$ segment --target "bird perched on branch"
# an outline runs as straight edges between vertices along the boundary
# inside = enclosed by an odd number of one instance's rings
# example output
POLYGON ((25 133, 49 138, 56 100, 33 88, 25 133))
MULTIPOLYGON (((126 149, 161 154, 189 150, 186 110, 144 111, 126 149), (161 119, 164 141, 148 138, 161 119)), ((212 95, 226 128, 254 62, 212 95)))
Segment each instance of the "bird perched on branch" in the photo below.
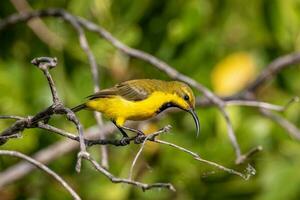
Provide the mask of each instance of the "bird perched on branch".
POLYGON ((188 112, 192 115, 195 122, 198 136, 200 127, 198 118, 194 111, 195 105, 195 98, 192 90, 187 84, 177 81, 166 81, 150 79, 140 79, 136 80, 132 80, 120 83, 111 88, 104 89, 92 95, 88 96, 88 101, 71 109, 75 112, 84 109, 94 110, 102 113, 113 122, 123 135, 123 141, 129 138, 125 131, 128 130, 136 133, 140 135, 144 135, 141 131, 124 126, 124 123, 128 120, 141 121, 155 116, 166 109, 172 107, 176 107, 188 112))

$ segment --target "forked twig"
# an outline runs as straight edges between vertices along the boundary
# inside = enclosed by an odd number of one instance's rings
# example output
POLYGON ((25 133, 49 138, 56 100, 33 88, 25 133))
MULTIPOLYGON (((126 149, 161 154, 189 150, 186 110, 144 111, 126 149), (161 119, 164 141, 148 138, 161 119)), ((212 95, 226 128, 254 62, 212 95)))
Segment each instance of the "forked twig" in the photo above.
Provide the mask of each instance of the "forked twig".
MULTIPOLYGON (((40 57, 32 60, 31 63, 35 65, 40 69, 42 70, 46 77, 47 78, 53 99, 53 105, 45 110, 49 110, 49 113, 54 114, 66 114, 68 120, 74 123, 76 127, 79 134, 80 150, 79 154, 78 152, 78 157, 76 167, 76 171, 80 173, 81 165, 81 160, 83 156, 87 156, 89 154, 86 150, 83 133, 83 128, 80 122, 72 110, 63 106, 63 104, 59 98, 56 89, 54 82, 50 73, 49 70, 57 66, 57 59, 55 58, 44 57, 40 57)), ((35 123, 48 118, 52 115, 50 115, 42 116, 42 119, 38 113, 36 116, 35 116, 31 119, 31 123, 35 123)))
POLYGON ((166 188, 172 191, 176 191, 173 185, 169 183, 160 183, 148 184, 135 181, 128 179, 118 178, 114 176, 108 171, 104 168, 99 165, 91 156, 87 156, 89 157, 85 157, 85 159, 89 160, 97 170, 103 174, 108 178, 114 183, 124 183, 136 186, 141 188, 143 191, 155 188, 166 188))
POLYGON ((202 158, 197 154, 189 150, 175 144, 161 140, 154 139, 156 140, 152 141, 154 142, 170 146, 174 148, 179 149, 179 150, 187 153, 193 156, 194 159, 207 164, 215 167, 221 170, 229 173, 232 174, 239 176, 246 180, 248 180, 249 179, 251 175, 255 175, 252 173, 248 173, 244 174, 235 170, 228 168, 216 163, 202 158))
POLYGON ((129 175, 130 176, 128 176, 131 181, 132 178, 133 170, 136 163, 138 159, 141 154, 142 150, 143 150, 145 145, 148 139, 149 140, 155 140, 155 138, 159 135, 163 133, 167 133, 171 128, 171 127, 172 126, 168 125, 163 128, 159 130, 158 131, 148 135, 144 138, 140 148, 136 155, 137 156, 135 156, 130 168, 129 175))

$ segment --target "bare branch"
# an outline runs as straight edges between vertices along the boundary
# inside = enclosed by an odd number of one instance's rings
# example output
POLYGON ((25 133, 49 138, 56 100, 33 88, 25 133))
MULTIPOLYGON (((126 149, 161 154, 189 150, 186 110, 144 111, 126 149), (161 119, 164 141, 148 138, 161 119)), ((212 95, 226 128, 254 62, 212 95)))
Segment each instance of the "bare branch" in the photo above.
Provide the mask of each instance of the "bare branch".
MULTIPOLYGON (((109 178, 112 182, 117 183, 124 183, 133 185, 141 188, 144 190, 146 190, 154 188, 166 188, 175 191, 174 187, 169 183, 161 183, 147 184, 139 182, 126 179, 118 178, 114 176, 104 168, 97 163, 89 154, 82 154, 80 158, 80 159, 84 158, 88 160, 93 164, 95 168, 109 178)), ((47 130, 52 131, 68 138, 76 141, 80 141, 78 137, 72 135, 72 134, 52 126, 39 122, 38 125, 39 128, 42 128, 47 130)), ((108 144, 108 142, 112 142, 112 144, 122 145, 121 141, 119 140, 103 140, 99 139, 101 140, 86 140, 85 143, 89 144, 89 142, 93 142, 95 141, 98 143, 91 143, 94 144, 108 144)), ((164 132, 168 131, 170 127, 169 126, 165 127, 165 128, 150 135, 147 139, 154 139, 154 137, 164 132)), ((137 141, 142 140, 146 141, 146 138, 139 138, 133 137, 129 140, 133 140, 137 142, 137 141)), ((1 180, 5 180, 5 178, 1 177, 1 173, 0 176, 1 180)), ((1 182, 0 180, 0 184, 1 186, 1 182)))
POLYGON ((0 145, 3 145, 10 137, 8 136, 12 135, 16 135, 23 131, 26 127, 28 127, 31 121, 31 118, 29 117, 27 118, 23 118, 18 120, 11 126, 2 132, 0 136, 0 145))
POLYGON ((231 101, 226 101, 226 105, 229 106, 244 106, 255 107, 267 109, 269 110, 280 111, 280 112, 285 110, 285 106, 281 106, 268 103, 259 101, 255 101, 239 100, 229 100, 231 101))
POLYGON ((17 120, 24 119, 23 117, 12 115, 0 115, 0 119, 13 119, 17 120))
MULTIPOLYGON (((87 56, 90 64, 90 67, 92 75, 94 88, 94 93, 100 91, 99 81, 99 77, 98 68, 95 57, 93 53, 90 49, 86 36, 83 29, 76 18, 72 15, 66 12, 61 12, 62 16, 66 21, 70 23, 77 32, 78 33, 79 41, 81 47, 87 56)), ((104 167, 108 168, 108 162, 107 147, 103 146, 101 148, 102 155, 101 160, 104 167)), ((97 123, 99 127, 100 130, 103 124, 103 121, 100 113, 96 112, 94 112, 94 116, 97 123)), ((100 139, 105 139, 104 135, 100 135, 100 139)), ((80 165, 78 165, 77 168, 80 172, 80 165)), ((80 163, 79 161, 78 164, 80 163)))
MULTIPOLYGON (((0 137, 0 141, 8 141, 6 140, 10 139, 15 138, 20 138, 21 136, 21 134, 19 133, 13 133, 15 134, 5 135, 1 135, 0 137)), ((0 143, 1 144, 3 143, 0 142, 0 143)))
MULTIPOLYGON (((39 151, 32 156, 36 160, 42 163, 46 164, 66 154, 79 148, 78 141, 69 140, 67 137, 67 140, 60 141, 53 144, 39 151)), ((0 173, 0 187, 2 187, 17 180, 22 178, 27 174, 31 172, 34 168, 33 166, 25 162, 21 162, 11 167, 0 173)), ((101 130, 95 127, 90 128, 84 132, 87 138, 94 139, 98 138, 99 134, 108 135, 112 133, 116 128, 111 124, 105 124, 101 130)))
POLYGON ((54 82, 49 72, 49 70, 55 67, 56 67, 57 63, 57 58, 44 57, 40 57, 32 60, 31 63, 36 66, 40 69, 42 70, 48 81, 51 91, 53 99, 53 103, 56 104, 60 103, 60 102, 56 89, 54 82))
POLYGON ((92 157, 88 156, 89 157, 85 157, 85 159, 89 160, 97 170, 103 174, 108 178, 114 183, 124 183, 133 185, 141 188, 143 191, 148 190, 154 188, 166 188, 172 191, 176 191, 173 185, 169 183, 160 183, 148 184, 135 181, 127 179, 119 178, 118 178, 114 176, 108 171, 104 168, 99 165, 92 157))
MULTIPOLYGON (((78 158, 76 167, 76 171, 80 173, 81 165, 81 157, 85 154, 89 154, 86 150, 83 133, 83 128, 81 124, 72 110, 69 109, 64 107, 59 98, 56 91, 56 88, 53 81, 51 76, 48 70, 56 66, 57 62, 57 60, 55 57, 54 59, 46 57, 43 57, 39 58, 33 59, 31 63, 39 67, 44 73, 47 78, 51 91, 53 98, 53 104, 54 106, 58 106, 57 111, 57 112, 61 112, 67 116, 67 119, 75 124, 78 132, 79 133, 80 151, 78 154, 78 158)), ((74 24, 74 26, 77 25, 78 27, 78 24, 74 24)))
MULTIPOLYGON (((80 173, 81 165, 81 157, 88 154, 86 150, 83 133, 83 128, 80 122, 72 110, 64 107, 58 96, 55 85, 50 73, 49 74, 49 69, 54 68, 57 64, 57 58, 41 57, 40 58, 36 58, 31 61, 31 63, 35 65, 43 71, 48 81, 51 91, 53 99, 53 108, 54 110, 51 112, 55 113, 66 114, 68 120, 74 123, 76 127, 79 134, 80 150, 78 154, 78 158, 76 167, 76 171, 80 173)), ((79 26, 78 23, 74 23, 74 26, 79 26)), ((35 116, 32 121, 35 123, 35 116)))
MULTIPOLYGON (((40 19, 35 19, 33 20, 28 22, 27 24, 39 39, 52 48, 56 49, 61 50, 64 45, 65 41, 59 36, 54 32, 50 30, 44 22, 40 19)), ((29 3, 25 0, 9 0, 19 13, 32 11, 32 8, 29 3)))
POLYGON ((240 156, 240 157, 237 161, 236 159, 236 164, 241 164, 243 163, 248 159, 257 153, 263 150, 263 147, 262 146, 259 146, 255 147, 251 149, 245 154, 240 156))
POLYGON ((287 131, 291 137, 297 139, 299 142, 300 140, 300 130, 293 124, 287 120, 277 114, 275 114, 270 111, 265 109, 261 109, 261 113, 265 116, 271 119, 280 125, 283 129, 287 130, 287 131))
POLYGON ((63 106, 63 104, 59 98, 56 89, 55 85, 50 73, 49 74, 49 69, 54 68, 57 64, 57 58, 41 57, 39 58, 35 58, 30 62, 35 65, 42 70, 48 81, 52 96, 53 100, 53 105, 47 108, 43 111, 39 113, 32 117, 28 116, 27 118, 23 118, 17 121, 10 127, 1 133, 0 137, 0 145, 5 143, 8 140, 1 136, 6 136, 15 134, 22 131, 26 128, 31 128, 36 127, 39 121, 46 121, 54 114, 65 114, 67 117, 67 119, 75 124, 79 135, 80 147, 80 151, 78 154, 78 161, 75 169, 79 172, 81 167, 81 158, 84 154, 88 154, 86 148, 83 136, 83 128, 81 124, 72 110, 63 106))
MULTIPOLYGON (((37 160, 44 163, 48 163, 57 158, 73 150, 78 147, 78 143, 71 140, 65 140, 67 141, 62 141, 52 145, 45 149, 35 154, 33 157, 37 160)), ((115 177, 104 168, 99 165, 96 161, 89 156, 87 159, 92 163, 95 168, 109 178, 112 182, 116 183, 120 183, 120 182, 137 186, 145 190, 156 188, 161 188, 163 187, 175 191, 174 187, 171 184, 165 183, 146 184, 135 181, 115 177)), ((11 167, 5 171, 0 174, 0 187, 21 178, 26 174, 30 172, 33 168, 26 163, 20 163, 16 165, 11 167)), ((99 135, 101 130, 101 134, 106 135, 116 129, 112 124, 108 125, 104 125, 102 129, 98 131, 95 127, 92 128, 86 131, 87 137, 95 137, 99 135)), ((155 133, 158 134, 160 133, 155 133)))
POLYGON ((269 110, 277 111, 281 112, 285 111, 288 107, 294 103, 299 101, 299 97, 296 96, 289 100, 286 104, 282 106, 271 104, 266 102, 251 100, 231 100, 225 101, 226 105, 229 106, 235 105, 236 106, 245 106, 256 107, 269 110))
POLYGON ((243 93, 250 93, 255 91, 256 90, 266 82, 270 80, 281 71, 287 67, 291 65, 296 64, 300 62, 300 53, 298 52, 294 53, 288 54, 287 55, 279 57, 269 64, 260 74, 249 86, 243 93))
POLYGON ((246 180, 248 180, 249 179, 251 175, 249 173, 245 174, 242 174, 242 173, 229 168, 227 168, 214 162, 207 160, 206 160, 202 158, 197 154, 193 152, 175 144, 161 140, 154 139, 156 140, 152 141, 154 142, 167 145, 175 148, 180 150, 181 151, 185 152, 193 156, 194 158, 194 159, 207 164, 215 167, 221 170, 229 173, 232 174, 239 176, 246 180))
POLYGON ((222 112, 225 119, 227 130, 227 134, 228 132, 229 138, 231 143, 234 148, 236 156, 236 162, 240 159, 241 155, 241 151, 235 135, 232 124, 227 111, 223 108, 222 107, 221 112, 222 112))
POLYGON ((64 181, 61 177, 45 165, 38 161, 32 158, 21 153, 16 151, 0 150, 0 155, 6 155, 14 157, 17 157, 27 161, 28 162, 32 164, 38 168, 42 170, 51 176, 56 180, 72 195, 73 199, 78 200, 80 200, 81 199, 77 193, 64 181))
POLYGON ((128 176, 131 181, 132 179, 133 169, 137 161, 137 160, 141 154, 142 151, 144 147, 147 140, 155 140, 155 136, 156 137, 161 134, 163 133, 167 133, 171 128, 170 124, 169 126, 168 124, 167 126, 163 128, 158 131, 148 135, 144 138, 144 141, 143 141, 141 146, 132 163, 130 168, 129 175, 130 176, 128 176))

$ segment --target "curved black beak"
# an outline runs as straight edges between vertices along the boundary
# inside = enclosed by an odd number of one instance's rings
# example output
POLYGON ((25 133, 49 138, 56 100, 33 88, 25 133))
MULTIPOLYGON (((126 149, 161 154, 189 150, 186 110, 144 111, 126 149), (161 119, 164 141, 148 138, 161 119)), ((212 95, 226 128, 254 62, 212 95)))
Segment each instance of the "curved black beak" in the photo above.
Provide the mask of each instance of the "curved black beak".
POLYGON ((190 109, 186 111, 189 112, 192 116, 194 120, 196 127, 197 132, 196 133, 196 137, 200 136, 199 135, 200 129, 200 123, 198 117, 195 112, 194 109, 190 109))

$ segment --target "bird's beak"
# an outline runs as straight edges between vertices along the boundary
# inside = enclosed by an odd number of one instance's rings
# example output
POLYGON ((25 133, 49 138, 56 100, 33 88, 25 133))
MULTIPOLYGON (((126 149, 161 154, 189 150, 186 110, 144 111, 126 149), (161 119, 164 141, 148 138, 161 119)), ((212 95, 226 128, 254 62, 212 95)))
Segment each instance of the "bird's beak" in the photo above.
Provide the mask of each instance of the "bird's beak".
POLYGON ((200 123, 198 117, 195 112, 194 109, 190 108, 192 109, 187 110, 192 116, 195 122, 196 128, 197 133, 196 131, 196 137, 200 136, 199 135, 200 129, 200 123))

